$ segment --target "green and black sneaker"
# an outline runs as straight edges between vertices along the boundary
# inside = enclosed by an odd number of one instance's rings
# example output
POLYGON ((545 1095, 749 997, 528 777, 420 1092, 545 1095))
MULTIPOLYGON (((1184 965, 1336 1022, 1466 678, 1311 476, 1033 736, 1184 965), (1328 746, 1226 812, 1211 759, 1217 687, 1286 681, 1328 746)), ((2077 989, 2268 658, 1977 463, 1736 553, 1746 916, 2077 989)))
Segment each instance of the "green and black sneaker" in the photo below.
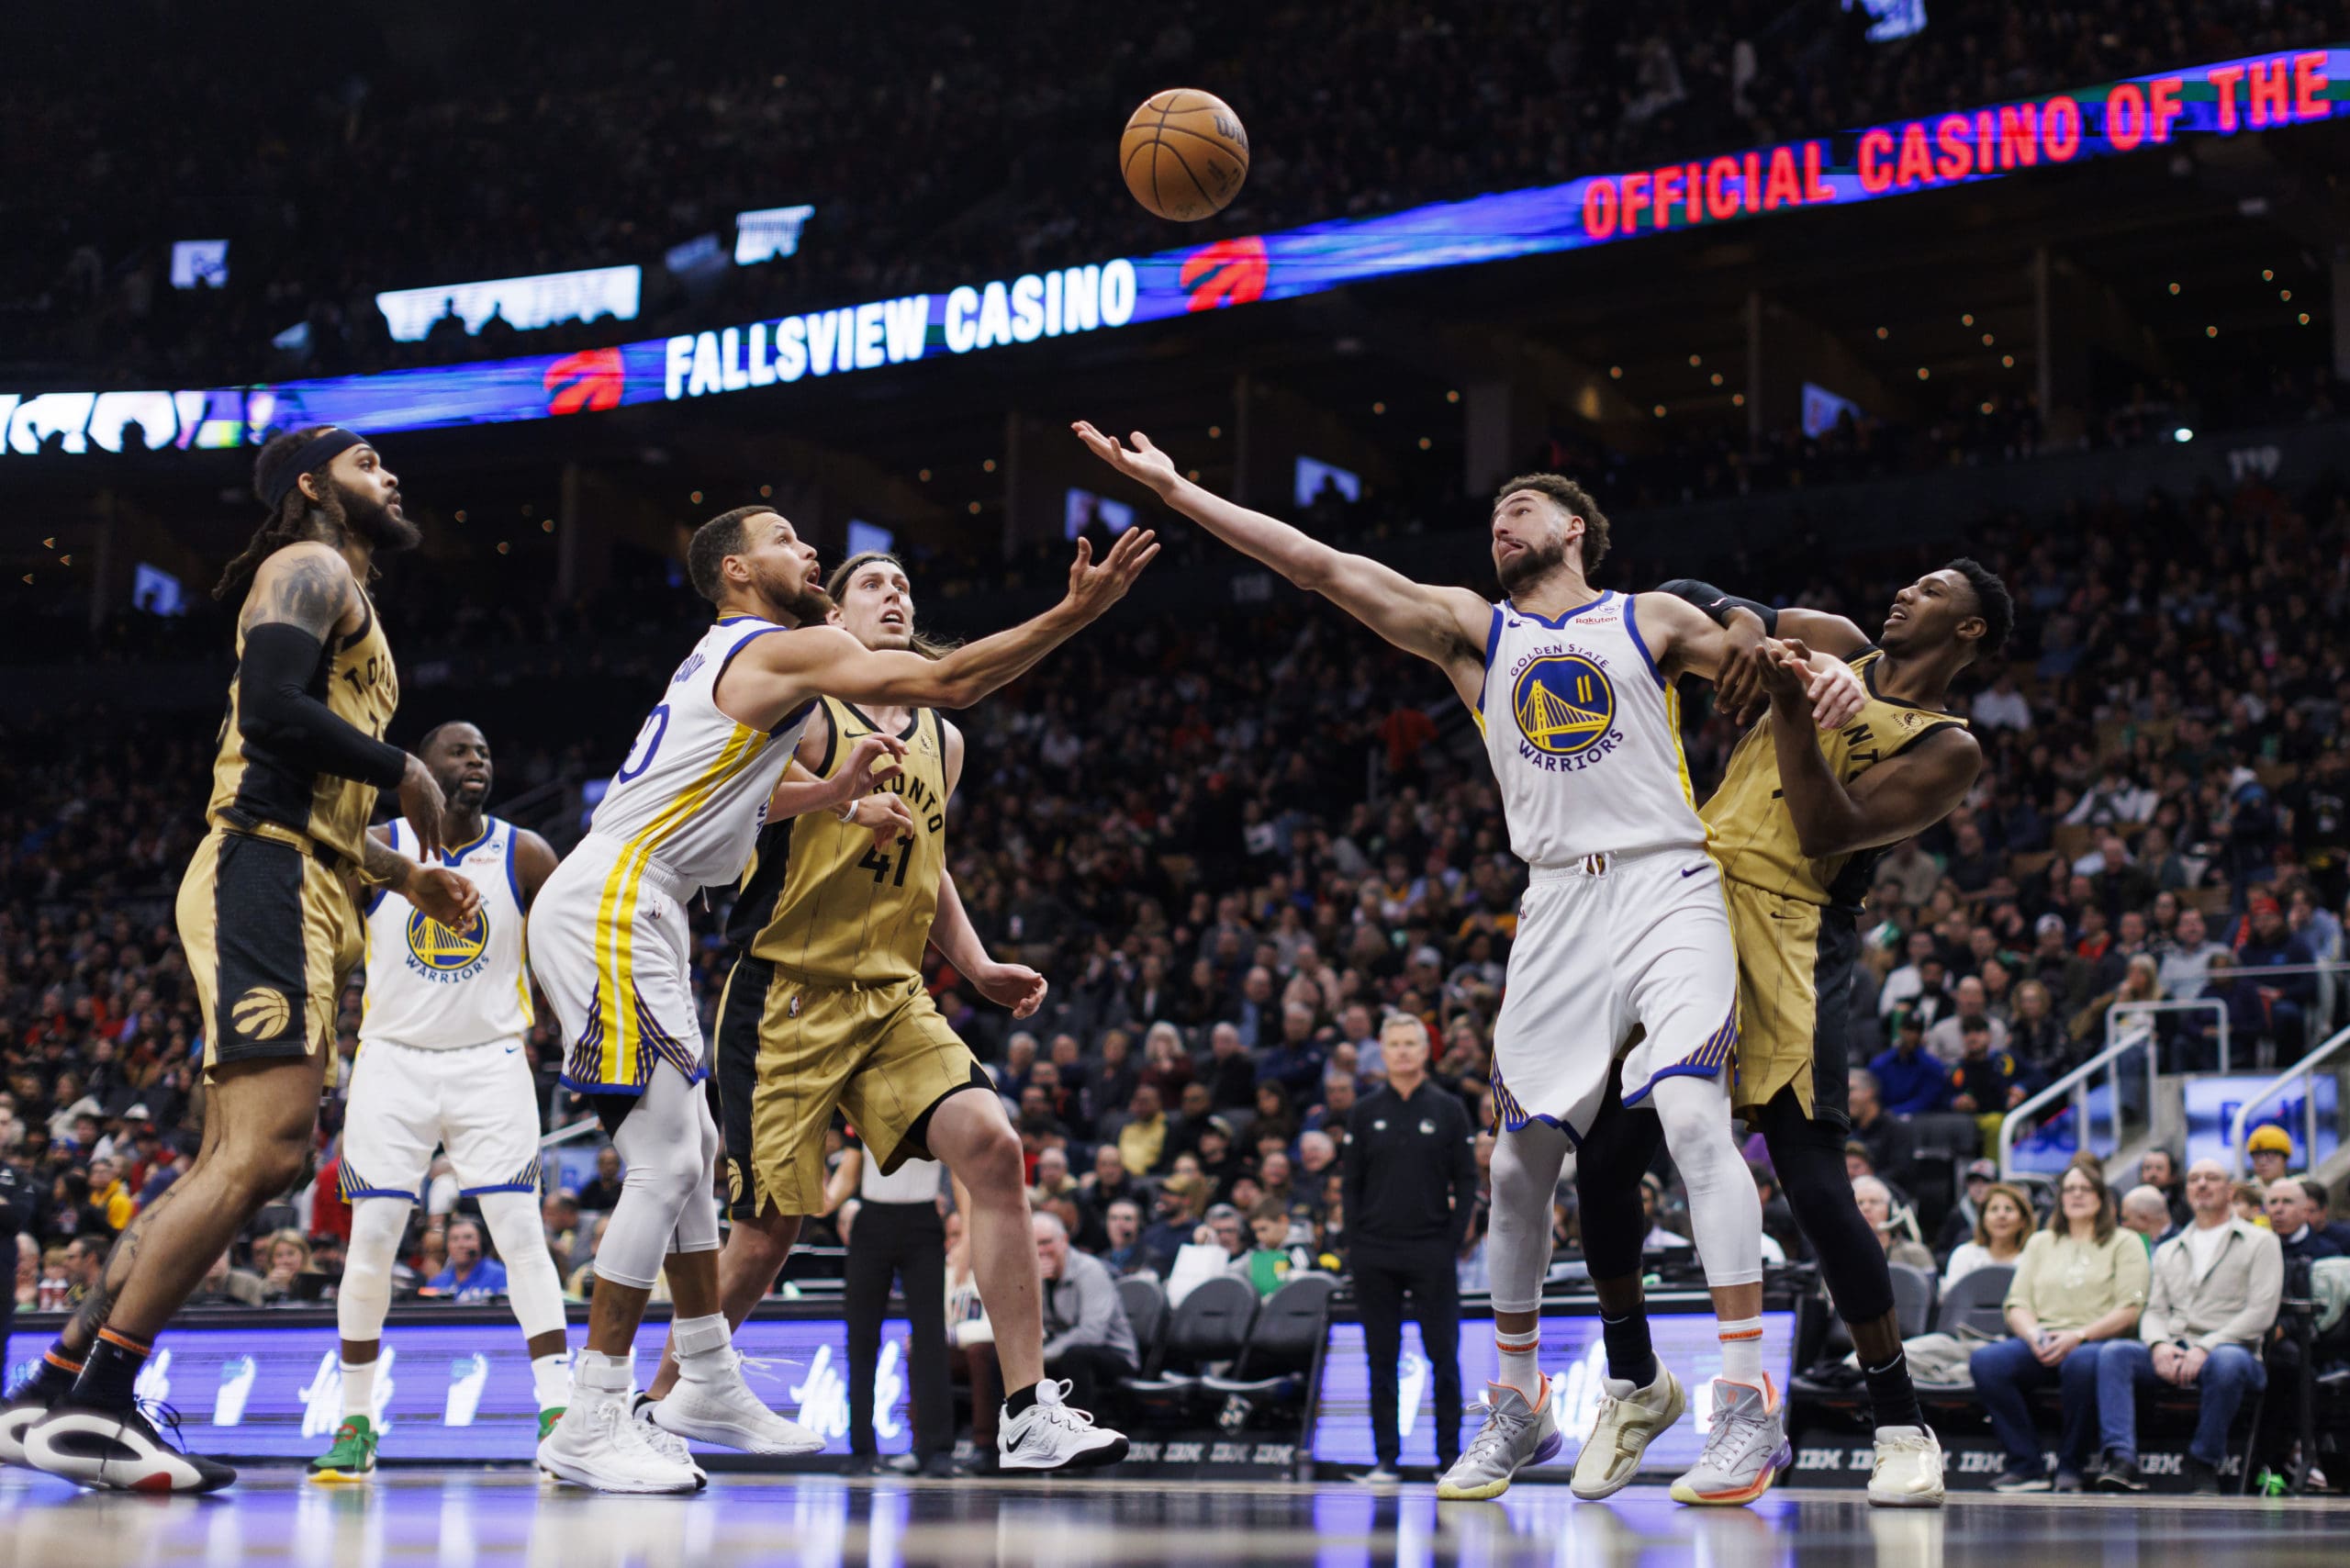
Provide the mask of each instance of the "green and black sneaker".
POLYGON ((540 1410, 539 1415, 539 1440, 543 1443, 565 1415, 565 1407, 558 1406, 540 1410))
POLYGON ((354 1416, 347 1417, 337 1429, 332 1445, 325 1454, 311 1462, 308 1468, 308 1480, 319 1484, 362 1484, 370 1478, 375 1468, 378 1436, 367 1416, 354 1416))

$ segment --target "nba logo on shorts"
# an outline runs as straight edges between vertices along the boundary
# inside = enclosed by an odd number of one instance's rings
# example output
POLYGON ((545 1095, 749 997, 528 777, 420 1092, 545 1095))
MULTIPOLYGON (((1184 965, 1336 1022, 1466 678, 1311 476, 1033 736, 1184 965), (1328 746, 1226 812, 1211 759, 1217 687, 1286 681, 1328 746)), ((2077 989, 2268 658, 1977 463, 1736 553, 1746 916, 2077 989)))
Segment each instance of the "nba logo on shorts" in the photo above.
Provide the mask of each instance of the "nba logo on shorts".
POLYGON ((1537 750, 1551 756, 1572 756, 1583 752, 1608 734, 1616 715, 1616 695, 1604 669, 1594 660, 1580 654, 1554 653, 1536 658, 1519 673, 1512 691, 1512 710, 1522 735, 1537 750))

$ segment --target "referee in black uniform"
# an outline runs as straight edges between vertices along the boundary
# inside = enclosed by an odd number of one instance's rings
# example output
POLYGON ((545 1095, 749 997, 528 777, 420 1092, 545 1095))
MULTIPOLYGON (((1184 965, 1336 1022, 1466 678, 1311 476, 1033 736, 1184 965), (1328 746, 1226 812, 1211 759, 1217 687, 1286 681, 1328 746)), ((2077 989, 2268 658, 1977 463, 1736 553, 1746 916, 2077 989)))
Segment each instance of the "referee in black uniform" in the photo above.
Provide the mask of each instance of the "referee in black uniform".
POLYGON ((1459 1304, 1456 1261, 1473 1214, 1476 1193, 1473 1128, 1460 1099, 1428 1081, 1429 1040, 1424 1023, 1407 1014, 1393 1014, 1382 1027, 1381 1040, 1389 1083, 1354 1106, 1348 1119, 1349 1144, 1344 1180, 1344 1206, 1352 1285, 1364 1331, 1377 1467, 1367 1479, 1392 1479, 1400 1462, 1398 1367, 1407 1294, 1431 1368, 1435 1400, 1435 1440, 1439 1472, 1459 1458, 1463 1406, 1458 1355, 1459 1304))

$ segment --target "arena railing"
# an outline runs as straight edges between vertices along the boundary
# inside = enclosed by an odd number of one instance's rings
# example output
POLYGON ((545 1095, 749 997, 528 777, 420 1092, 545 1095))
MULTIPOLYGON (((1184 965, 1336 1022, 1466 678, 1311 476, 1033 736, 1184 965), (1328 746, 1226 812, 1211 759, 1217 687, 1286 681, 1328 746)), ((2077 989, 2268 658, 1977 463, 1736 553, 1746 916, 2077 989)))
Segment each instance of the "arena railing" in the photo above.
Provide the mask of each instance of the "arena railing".
MULTIPOLYGON (((2120 1038, 2120 1033, 2128 1020, 2162 1013, 2211 1010, 2216 1014, 2219 1071, 2229 1072, 2231 1057, 2231 1020, 2226 1002, 2218 997, 2150 1002, 2115 1002, 2107 1010, 2105 1036, 2109 1049, 2120 1038)), ((2151 1060, 2154 1055, 2154 1025, 2143 1024, 2131 1033, 2131 1041, 2147 1043, 2151 1060)))
MULTIPOLYGON (((2132 1050, 2144 1050, 2147 1114, 2154 1103, 2156 1067, 2152 1022, 2143 1022, 2125 1035, 2115 1037, 2119 1024, 2109 1014, 2109 1043, 2103 1049, 2006 1114, 1998 1134, 1998 1161, 2001 1181, 2043 1178, 2044 1172, 2016 1172, 2013 1164, 2014 1143, 2026 1129, 2039 1126, 2039 1113, 2069 1098, 2083 1148, 2088 1148, 2089 1092, 2093 1082, 2102 1076, 2108 1088, 2109 1111, 2117 1149, 2122 1142, 2121 1125, 2124 1107, 2121 1091, 2122 1060, 2132 1050)), ((2141 1012, 2184 1004, 2134 1004, 2141 1012)))
POLYGON ((2234 1176, 2242 1180, 2246 1170, 2245 1137, 2251 1116, 2261 1107, 2298 1082, 2302 1085, 2303 1140, 2300 1146, 2311 1169, 2318 1163, 2315 1157, 2318 1117, 2314 1081, 2315 1070, 2350 1043, 2350 1027, 2344 1027, 2277 1076, 2238 1107, 2229 1128, 2234 1176))

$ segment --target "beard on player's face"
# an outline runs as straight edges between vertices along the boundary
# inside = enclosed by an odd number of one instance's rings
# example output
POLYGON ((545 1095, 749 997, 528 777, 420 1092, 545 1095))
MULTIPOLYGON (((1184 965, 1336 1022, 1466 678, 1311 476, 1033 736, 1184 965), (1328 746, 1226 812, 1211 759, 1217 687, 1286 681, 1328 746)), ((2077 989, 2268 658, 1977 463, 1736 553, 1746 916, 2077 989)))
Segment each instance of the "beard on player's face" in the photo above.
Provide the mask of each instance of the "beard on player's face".
POLYGON ((775 566, 760 559, 750 562, 754 585, 763 600, 777 611, 803 626, 822 624, 834 607, 834 602, 807 573, 807 566, 795 556, 785 555, 775 566))
POLYGON ((1505 556, 1497 565, 1497 573, 1501 585, 1506 592, 1514 594, 1536 585, 1565 563, 1565 542, 1561 538, 1538 544, 1525 544, 1514 554, 1505 556))
POLYGON ((397 553, 414 548, 420 541, 420 528, 399 509, 395 489, 392 500, 386 502, 330 477, 327 483, 341 511, 345 529, 368 543, 377 554, 397 553))

